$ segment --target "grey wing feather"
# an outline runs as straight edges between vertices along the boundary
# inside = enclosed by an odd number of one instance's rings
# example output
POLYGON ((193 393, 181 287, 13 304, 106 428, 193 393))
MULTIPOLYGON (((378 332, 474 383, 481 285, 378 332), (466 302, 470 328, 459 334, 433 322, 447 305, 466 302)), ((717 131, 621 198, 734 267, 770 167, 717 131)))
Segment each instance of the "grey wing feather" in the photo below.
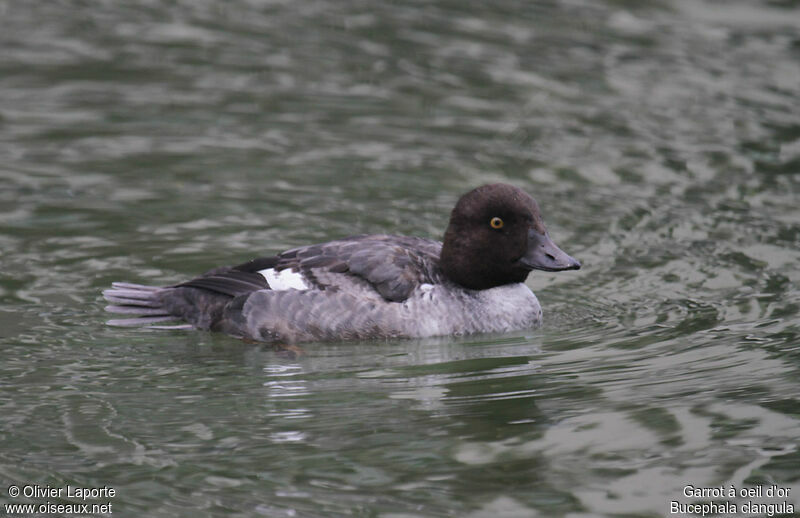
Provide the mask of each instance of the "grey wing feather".
POLYGON ((337 273, 348 273, 366 281, 386 300, 397 302, 405 300, 416 287, 423 283, 432 283, 439 280, 438 259, 442 244, 432 240, 413 237, 385 235, 368 235, 349 238, 290 250, 279 255, 275 268, 279 270, 290 268, 303 273, 307 279, 321 289, 336 288, 321 281, 315 273, 317 269, 337 273))

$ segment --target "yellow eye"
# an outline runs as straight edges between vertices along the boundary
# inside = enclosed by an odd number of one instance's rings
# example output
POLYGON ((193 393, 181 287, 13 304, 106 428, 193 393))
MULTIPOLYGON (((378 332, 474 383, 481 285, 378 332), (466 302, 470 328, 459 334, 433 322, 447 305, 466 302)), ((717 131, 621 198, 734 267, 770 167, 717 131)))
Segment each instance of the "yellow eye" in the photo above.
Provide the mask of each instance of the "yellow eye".
POLYGON ((504 225, 504 223, 502 219, 498 217, 493 217, 490 221, 490 226, 495 229, 501 229, 504 225))

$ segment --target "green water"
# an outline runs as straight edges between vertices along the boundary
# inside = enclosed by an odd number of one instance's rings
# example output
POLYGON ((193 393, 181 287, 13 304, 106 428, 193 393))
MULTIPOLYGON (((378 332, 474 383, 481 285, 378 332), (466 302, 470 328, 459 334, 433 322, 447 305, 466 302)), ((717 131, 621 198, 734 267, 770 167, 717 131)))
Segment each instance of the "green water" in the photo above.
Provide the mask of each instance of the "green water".
POLYGON ((669 515, 672 500, 686 505, 715 499, 685 497, 684 486, 790 488, 787 497, 723 499, 800 506, 800 9, 795 2, 629 1, 465 2, 262 2, 253 0, 144 2, 0 1, 0 503, 81 503, 73 497, 12 497, 8 486, 111 487, 116 495, 86 501, 112 504, 113 516, 426 517, 648 517, 669 515), (545 327, 511 335, 382 343, 309 344, 296 359, 221 335, 108 328, 99 292, 115 280, 169 285, 221 264, 233 264, 290 247, 358 233, 386 232, 440 237, 457 196, 478 184, 510 181, 537 197, 555 242, 585 265, 579 272, 537 273, 527 281, 544 305, 545 327))

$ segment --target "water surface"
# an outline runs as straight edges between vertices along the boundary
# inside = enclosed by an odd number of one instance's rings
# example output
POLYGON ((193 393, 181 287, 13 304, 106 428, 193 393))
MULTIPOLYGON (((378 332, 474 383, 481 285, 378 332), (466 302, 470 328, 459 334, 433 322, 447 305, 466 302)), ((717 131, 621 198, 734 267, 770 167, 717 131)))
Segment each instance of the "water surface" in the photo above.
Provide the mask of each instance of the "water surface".
POLYGON ((683 495, 684 486, 791 487, 789 497, 762 501, 800 506, 800 269, 800 9, 792 2, 626 1, 470 2, 327 2, 193 1, 121 3, 68 1, 0 3, 0 502, 45 502, 42 498, 10 498, 7 485, 114 487, 114 516, 644 517, 669 515, 670 501, 698 502, 683 495), (116 280, 169 285, 208 269, 295 246, 357 233, 390 232, 440 238, 455 200, 468 189, 490 181, 511 181, 538 198, 554 240, 585 264, 579 272, 533 275, 528 282, 545 306, 545 327, 511 335, 371 343, 309 344, 298 358, 220 335, 107 328, 100 291, 116 280))

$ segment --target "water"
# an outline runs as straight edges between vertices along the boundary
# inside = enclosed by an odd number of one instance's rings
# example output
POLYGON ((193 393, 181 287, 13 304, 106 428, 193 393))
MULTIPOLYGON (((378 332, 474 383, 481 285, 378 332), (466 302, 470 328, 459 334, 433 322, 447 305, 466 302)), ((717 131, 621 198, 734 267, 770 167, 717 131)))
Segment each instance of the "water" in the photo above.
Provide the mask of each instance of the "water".
POLYGON ((0 486, 0 503, 74 503, 71 498, 11 498, 8 485, 114 487, 116 496, 88 501, 113 504, 113 515, 126 516, 643 517, 668 515, 672 500, 684 504, 711 500, 683 496, 684 486, 789 487, 786 498, 726 499, 800 505, 800 269, 800 9, 795 2, 627 1, 473 2, 209 2, 18 2, 0 1, 0 486), (439 237, 456 197, 477 184, 500 180, 519 184, 539 200, 554 240, 585 264, 580 272, 536 273, 529 281, 545 307, 545 327, 509 335, 380 343, 310 345, 296 358, 217 334, 107 329, 99 292, 115 280, 170 284, 213 267, 300 245, 366 231, 439 237))

